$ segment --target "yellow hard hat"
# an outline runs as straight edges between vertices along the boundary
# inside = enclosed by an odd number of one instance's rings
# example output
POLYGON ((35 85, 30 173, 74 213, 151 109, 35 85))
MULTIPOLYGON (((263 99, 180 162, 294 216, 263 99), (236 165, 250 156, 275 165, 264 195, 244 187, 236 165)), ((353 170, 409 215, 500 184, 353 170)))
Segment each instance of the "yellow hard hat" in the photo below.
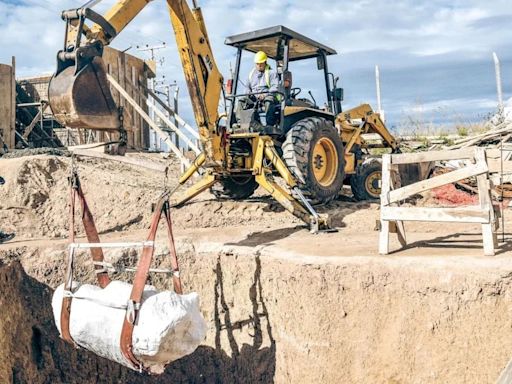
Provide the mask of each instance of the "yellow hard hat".
POLYGON ((265 63, 266 62, 268 58, 265 52, 261 51, 260 51, 255 54, 254 62, 257 64, 265 63))

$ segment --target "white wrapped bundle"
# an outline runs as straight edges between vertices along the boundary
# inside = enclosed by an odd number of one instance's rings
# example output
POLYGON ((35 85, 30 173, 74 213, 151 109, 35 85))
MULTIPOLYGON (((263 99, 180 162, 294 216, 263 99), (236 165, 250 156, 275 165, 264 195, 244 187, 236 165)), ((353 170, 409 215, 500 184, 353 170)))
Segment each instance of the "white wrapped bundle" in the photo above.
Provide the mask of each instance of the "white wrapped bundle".
MULTIPOLYGON (((159 292, 152 286, 145 286, 141 306, 132 339, 134 356, 153 374, 161 374, 167 364, 193 352, 206 337, 206 324, 199 310, 199 296, 195 293, 180 295, 169 291, 159 292)), ((80 285, 74 282, 74 297, 72 301, 70 321, 70 333, 74 341, 80 346, 98 355, 133 369, 131 365, 123 355, 120 348, 120 335, 126 311, 126 304, 130 296, 132 285, 118 281, 112 281, 105 289, 92 285, 80 285)), ((60 320, 63 292, 63 285, 59 285, 53 296, 52 305, 56 326, 61 333, 60 320)))

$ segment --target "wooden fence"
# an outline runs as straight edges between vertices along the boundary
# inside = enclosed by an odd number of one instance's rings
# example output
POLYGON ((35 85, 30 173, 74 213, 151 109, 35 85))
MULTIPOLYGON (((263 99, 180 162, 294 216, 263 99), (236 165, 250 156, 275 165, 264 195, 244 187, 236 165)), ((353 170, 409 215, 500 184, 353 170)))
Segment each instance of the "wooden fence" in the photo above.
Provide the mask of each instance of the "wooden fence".
POLYGON ((403 221, 410 221, 473 223, 481 224, 483 239, 484 255, 494 255, 497 241, 496 232, 498 222, 491 199, 489 172, 485 149, 472 147, 457 150, 385 155, 383 156, 382 177, 381 212, 381 228, 379 246, 379 254, 389 254, 389 238, 390 232, 396 232, 402 247, 407 244, 403 221), (419 193, 476 176, 478 188, 479 204, 474 206, 445 208, 431 207, 400 207, 401 202, 419 193), (404 164, 458 159, 469 160, 470 164, 462 168, 425 180, 404 187, 398 188, 397 165, 404 164))

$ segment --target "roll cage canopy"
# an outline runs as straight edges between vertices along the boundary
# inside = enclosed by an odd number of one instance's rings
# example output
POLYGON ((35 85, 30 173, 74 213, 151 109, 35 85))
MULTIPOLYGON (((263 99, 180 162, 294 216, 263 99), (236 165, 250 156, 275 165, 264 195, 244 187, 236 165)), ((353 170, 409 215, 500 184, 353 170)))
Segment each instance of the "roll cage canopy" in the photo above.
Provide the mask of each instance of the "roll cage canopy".
POLYGON ((281 25, 232 36, 226 38, 225 44, 248 51, 255 53, 259 51, 265 52, 269 58, 276 60, 283 60, 285 54, 284 50, 285 42, 288 41, 288 61, 294 61, 318 57, 323 55, 334 55, 338 53, 333 49, 315 41, 286 27, 281 25))

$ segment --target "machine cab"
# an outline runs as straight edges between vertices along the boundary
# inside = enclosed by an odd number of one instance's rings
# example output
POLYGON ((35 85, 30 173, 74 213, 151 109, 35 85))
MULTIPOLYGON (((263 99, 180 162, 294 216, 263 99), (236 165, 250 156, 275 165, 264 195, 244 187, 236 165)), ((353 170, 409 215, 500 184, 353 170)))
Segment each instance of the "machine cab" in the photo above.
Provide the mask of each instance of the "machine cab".
POLYGON ((302 35, 283 26, 272 27, 232 36, 226 38, 225 44, 237 48, 237 58, 232 80, 228 81, 228 98, 231 102, 228 117, 229 124, 234 132, 257 132, 273 135, 285 135, 292 125, 299 120, 312 116, 317 116, 334 120, 334 116, 341 112, 341 102, 343 98, 343 90, 337 87, 338 78, 328 71, 327 56, 336 54, 335 50, 302 35), (242 56, 245 52, 253 55, 260 51, 264 52, 269 60, 273 60, 277 64, 271 68, 277 73, 278 83, 277 91, 267 93, 260 97, 261 93, 246 93, 245 89, 241 89, 249 79, 249 74, 241 73, 242 56), (301 74, 292 74, 289 67, 291 62, 310 59, 317 59, 317 69, 322 71, 327 104, 319 107, 312 93, 307 94, 300 88, 294 86, 294 77, 300 80, 301 74))

